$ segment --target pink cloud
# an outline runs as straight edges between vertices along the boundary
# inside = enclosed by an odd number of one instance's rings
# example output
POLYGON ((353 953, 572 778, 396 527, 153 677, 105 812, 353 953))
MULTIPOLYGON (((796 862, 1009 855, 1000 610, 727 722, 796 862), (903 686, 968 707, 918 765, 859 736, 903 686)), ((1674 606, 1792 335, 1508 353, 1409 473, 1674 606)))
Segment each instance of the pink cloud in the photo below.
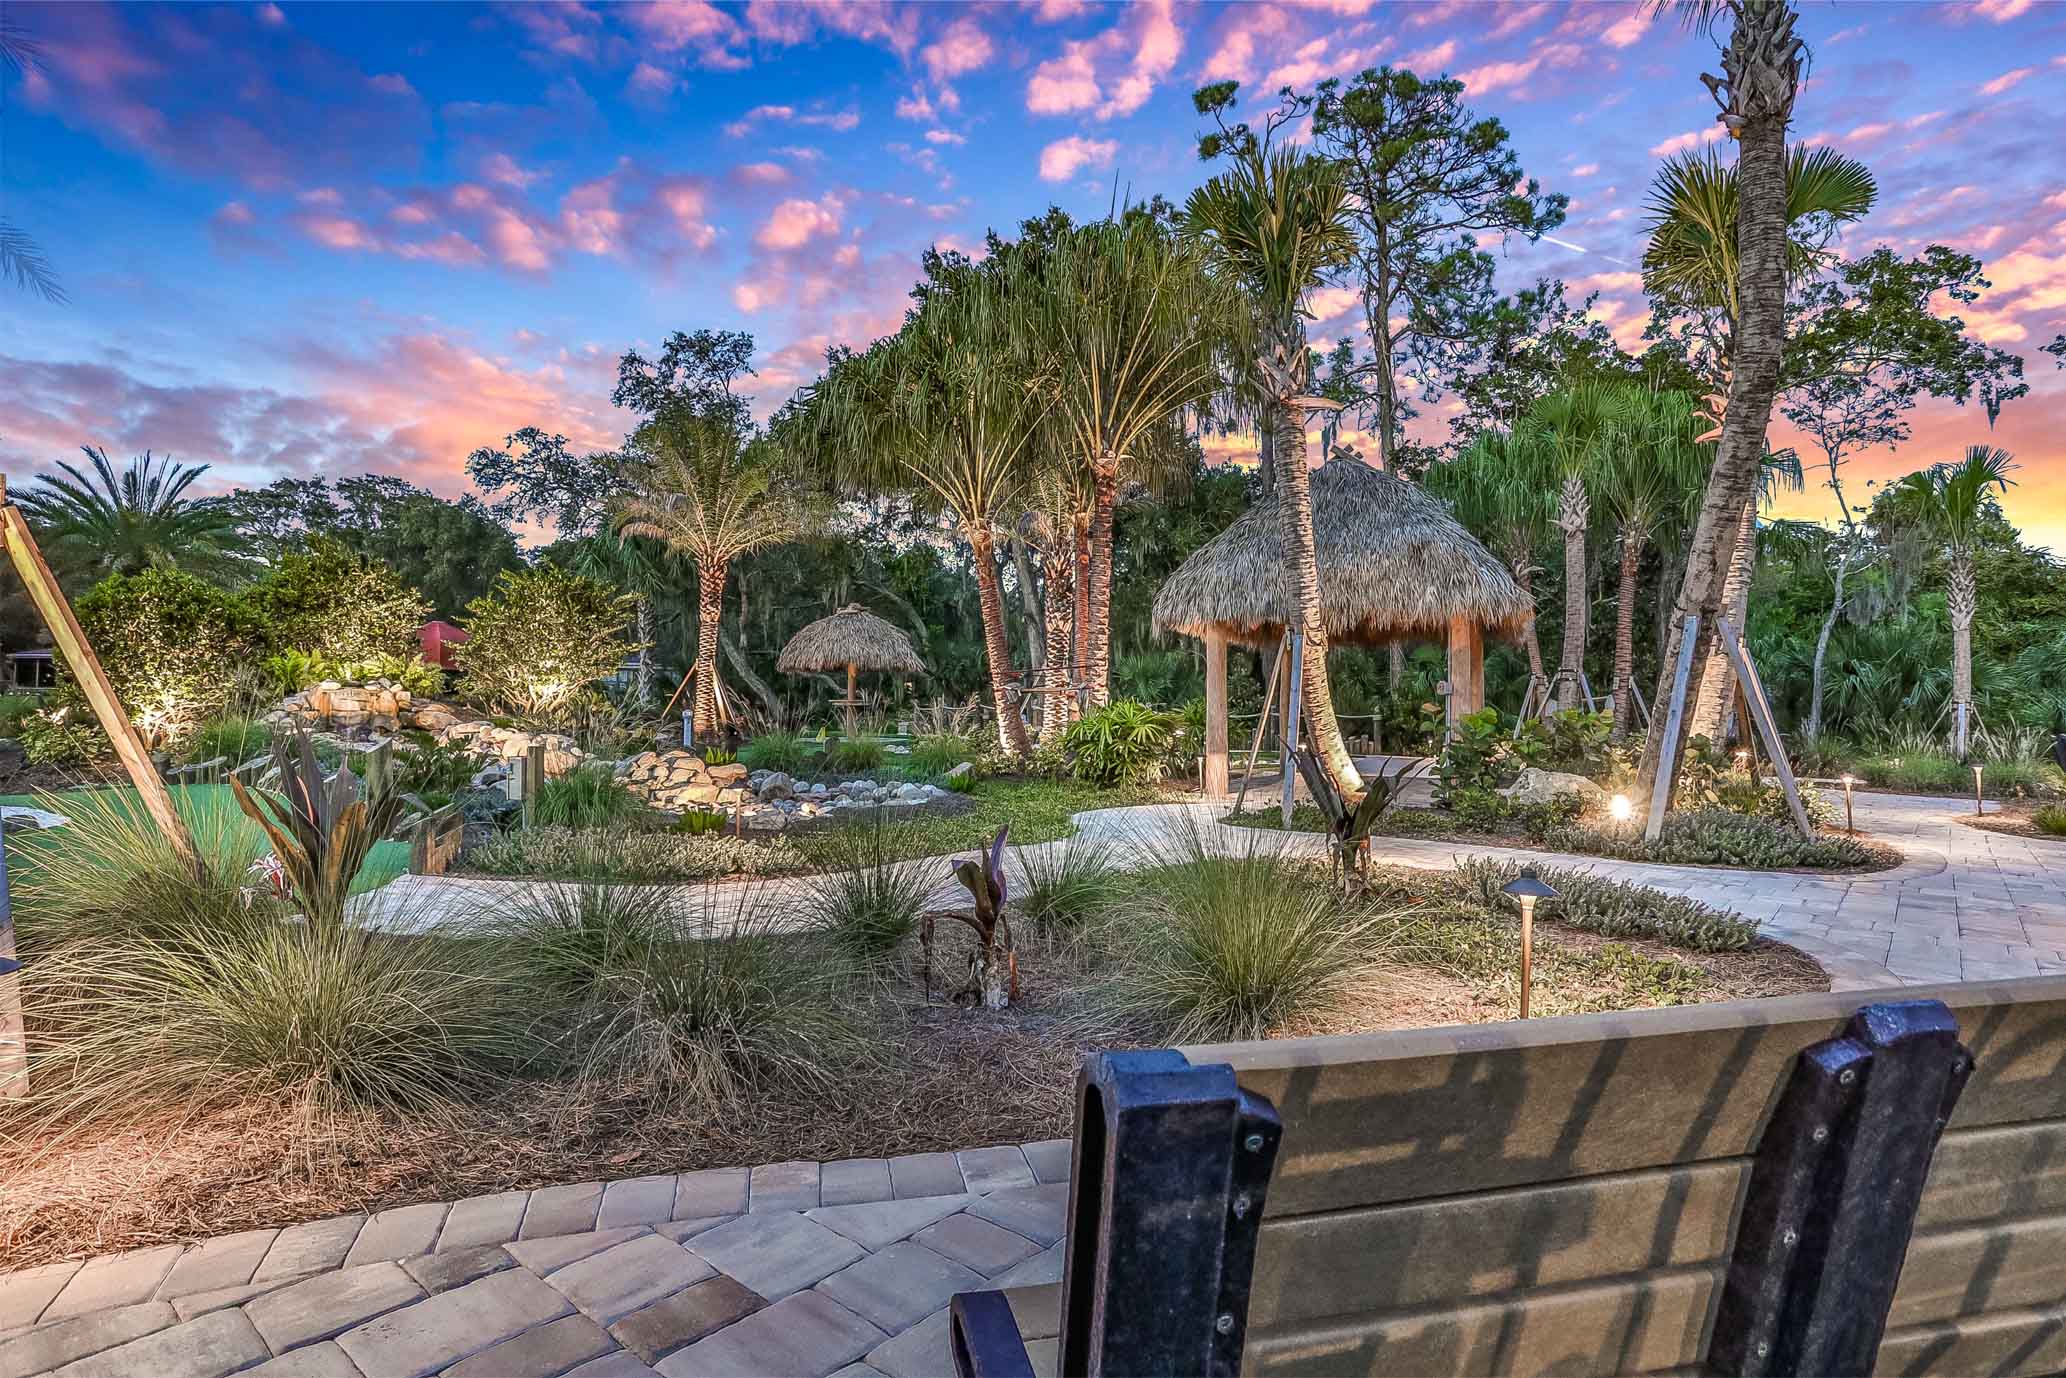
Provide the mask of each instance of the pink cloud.
POLYGON ((1611 46, 1618 49, 1627 48, 1642 40, 1649 30, 1655 12, 1648 5, 1630 6, 1622 17, 1602 31, 1602 39, 1611 46))
POLYGON ((898 8, 871 0, 749 0, 744 23, 755 37, 769 42, 792 45, 812 41, 822 31, 862 41, 882 44, 900 56, 908 56, 918 41, 920 12, 914 8, 898 8))
POLYGON ((950 23, 937 39, 920 50, 920 57, 934 81, 944 81, 979 69, 988 63, 993 55, 993 46, 988 36, 972 17, 964 15, 950 23))
POLYGON ((1571 175, 1575 177, 1589 177, 1597 174, 1599 170, 1599 163, 1585 163, 1572 168, 1571 175))
POLYGON ((725 133, 731 137, 743 137, 759 123, 792 123, 797 125, 828 128, 838 132, 847 132, 858 126, 861 117, 855 110, 800 112, 793 106, 780 104, 765 104, 751 108, 739 119, 724 126, 725 133))
POLYGON ((648 62, 640 61, 626 80, 626 93, 635 99, 647 101, 659 101, 672 94, 680 83, 675 74, 648 62))
POLYGON ((733 175, 743 182, 763 184, 779 184, 788 181, 791 175, 787 168, 776 162, 763 161, 741 164, 733 170, 733 175))
POLYGON ((1458 76, 1470 94, 1479 97, 1501 90, 1512 90, 1517 98, 1526 98, 1525 84, 1540 70, 1575 66, 1588 60, 1584 49, 1572 43, 1546 44, 1527 59, 1494 62, 1461 72, 1458 76))
POLYGON ((937 117, 937 112, 922 86, 914 86, 910 95, 898 99, 895 106, 895 113, 899 118, 928 123, 933 122, 937 117))
POLYGON ((2011 70, 1983 84, 1979 89, 1980 95, 1991 97, 2003 94, 2016 86, 2036 71, 2035 67, 2023 67, 2011 70))
POLYGON ((480 162, 480 174, 488 180, 521 190, 527 188, 545 175, 542 171, 525 168, 506 152, 497 151, 489 154, 480 162))
POLYGON ((845 202, 835 193, 829 193, 816 201, 793 197, 778 204, 756 234, 754 242, 761 247, 773 250, 791 250, 800 248, 814 239, 838 233, 845 202))
POLYGON ((1656 157, 1666 157, 1689 151, 1701 146, 1718 142, 1725 133, 1718 122, 1703 129, 1672 136, 1649 148, 1649 153, 1656 157))
POLYGON ((965 136, 949 130, 938 128, 926 131, 925 138, 927 142, 937 145, 964 145, 967 141, 965 136))
POLYGON ((1066 181, 1084 167, 1109 167, 1119 147, 1115 140, 1094 140, 1074 136, 1049 143, 1039 156, 1039 175, 1046 181, 1066 181))
POLYGON ((1035 21, 1042 24, 1055 23, 1082 14, 1089 8, 1088 0, 1040 0, 1035 9, 1035 21))
POLYGON ((1458 50, 1458 44, 1452 39, 1406 55, 1401 61, 1405 67, 1420 73, 1432 73, 1446 69, 1458 50))
POLYGON ((2034 0, 1978 0, 1973 9, 1975 13, 1995 23, 2004 23, 2018 17, 2032 8, 2034 0))
POLYGON ((1091 39, 1068 41, 1061 56, 1040 63, 1027 82, 1025 107, 1033 114, 1066 114, 1088 110, 1100 121, 1131 114, 1148 102, 1158 80, 1172 72, 1183 47, 1183 36, 1173 17, 1171 0, 1140 0, 1114 26, 1091 39))
POLYGON ((286 20, 284 13, 277 4, 267 1, 256 8, 255 14, 260 23, 268 27, 278 28, 285 26, 286 20))
POLYGON ((743 29, 731 15, 704 0, 652 0, 648 3, 624 6, 615 10, 646 46, 657 53, 693 52, 700 65, 717 69, 734 70, 748 66, 746 59, 730 50, 744 38, 743 29))

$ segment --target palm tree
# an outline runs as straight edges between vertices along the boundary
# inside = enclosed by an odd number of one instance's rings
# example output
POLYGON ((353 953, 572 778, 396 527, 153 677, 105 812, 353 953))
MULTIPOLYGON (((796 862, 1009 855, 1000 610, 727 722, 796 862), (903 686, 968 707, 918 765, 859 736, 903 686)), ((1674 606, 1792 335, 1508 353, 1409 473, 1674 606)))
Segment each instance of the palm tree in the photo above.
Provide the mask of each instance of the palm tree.
POLYGON ((1234 166, 1192 192, 1183 214, 1184 231, 1203 243, 1215 267, 1250 294, 1259 321, 1261 348, 1257 366, 1273 392, 1284 550, 1294 579, 1302 648, 1301 685, 1316 752, 1324 769, 1345 798, 1360 795, 1364 784, 1344 741, 1335 715, 1326 664, 1328 641, 1320 610, 1309 477, 1304 434, 1309 365, 1304 326, 1306 293, 1352 259, 1356 241, 1349 217, 1347 188, 1337 165, 1287 144, 1276 149, 1254 148, 1238 156, 1234 166))
POLYGON ((1550 462, 1559 495, 1556 523, 1563 536, 1565 560, 1565 614, 1560 661, 1553 688, 1553 703, 1563 709, 1587 707, 1582 685, 1584 652, 1588 628, 1588 593, 1586 540, 1591 520, 1590 490, 1609 415, 1609 391, 1593 383, 1563 388, 1538 402, 1524 419, 1524 426, 1534 432, 1550 462))
MULTIPOLYGON (((39 246, 29 234, 8 221, 0 218, 0 278, 12 278, 19 286, 36 293, 52 304, 63 305, 68 297, 39 246)), ((8 18, 0 18, 0 65, 20 76, 42 69, 40 45, 8 18)))
MULTIPOLYGON (((1557 486, 1550 481, 1549 455, 1535 430, 1524 428, 1515 431, 1489 430, 1480 433, 1456 459, 1433 467, 1427 475, 1427 486, 1450 502, 1462 524, 1481 538, 1509 565, 1519 586, 1534 600, 1535 551, 1546 541, 1555 519, 1557 486)), ((1548 684, 1539 634, 1532 613, 1524 636, 1533 686, 1547 694, 1548 684)))
MULTIPOLYGON (((1780 379, 1785 330, 1789 250, 1786 132, 1807 60, 1806 44, 1793 32, 1798 18, 1789 0, 1694 0, 1685 11, 1701 29, 1711 31, 1725 14, 1730 28, 1721 53, 1722 76, 1702 78, 1720 108, 1718 117, 1738 145, 1735 234, 1715 237, 1736 247, 1723 289, 1730 311, 1727 345, 1729 380, 1717 451, 1695 531, 1671 629, 1698 615, 1700 649, 1711 649, 1714 624, 1724 600, 1723 578, 1744 504, 1752 498, 1780 379)), ((1676 780, 1659 777, 1665 733, 1648 734, 1638 788, 1668 802, 1676 780)), ((1657 684, 1658 702, 1669 700, 1674 659, 1669 634, 1657 684)), ((1681 740, 1668 747, 1676 758, 1681 740)))
POLYGON ((61 475, 41 474, 19 500, 25 515, 41 529, 45 546, 66 570, 93 578, 108 574, 134 574, 155 566, 176 566, 214 579, 232 579, 243 563, 230 551, 236 535, 231 517, 214 503, 185 497, 188 489, 208 471, 208 465, 179 465, 145 451, 118 473, 102 448, 82 447, 91 462, 90 474, 63 460, 56 463, 61 475))
POLYGON ((771 441, 743 436, 728 418, 674 411, 646 423, 631 437, 624 477, 626 491, 617 504, 612 526, 619 537, 649 537, 693 562, 698 581, 698 643, 693 729, 700 736, 717 731, 720 684, 719 636, 727 577, 732 562, 752 551, 788 538, 807 522, 793 485, 780 481, 783 455, 771 441))
POLYGON ((1981 529, 1993 511, 1993 494, 2014 484, 2006 475, 2015 467, 2008 451, 1982 444, 1970 445, 1960 462, 1939 464, 1896 481, 1885 500, 1896 520, 1924 531, 1942 543, 1946 559, 1947 609, 1953 632, 1951 704, 1953 754, 1961 758, 1968 754, 1973 697, 1971 631, 1978 604, 1973 557, 1981 529))
POLYGON ((993 700, 1002 746, 1017 755, 1028 755, 1032 747, 1012 689, 1010 649, 996 549, 998 523, 1024 508, 1023 497, 1032 483, 1042 379, 1023 376, 1013 355, 999 276, 978 271, 934 292, 908 316, 900 333, 836 363, 809 400, 813 425, 847 484, 879 491, 911 487, 949 513, 972 554, 993 700))
POLYGON ((1045 393, 1089 477, 1089 560, 1084 658, 1094 702, 1109 700, 1114 515, 1124 469, 1139 460, 1142 443, 1152 429, 1183 409, 1203 403, 1219 387, 1222 345, 1247 315, 1241 297, 1223 280, 1208 273, 1196 245, 1180 241, 1151 215, 1131 214, 1070 230, 1038 257, 1018 256, 1008 269, 1001 296, 1009 318, 1045 374, 1045 393))

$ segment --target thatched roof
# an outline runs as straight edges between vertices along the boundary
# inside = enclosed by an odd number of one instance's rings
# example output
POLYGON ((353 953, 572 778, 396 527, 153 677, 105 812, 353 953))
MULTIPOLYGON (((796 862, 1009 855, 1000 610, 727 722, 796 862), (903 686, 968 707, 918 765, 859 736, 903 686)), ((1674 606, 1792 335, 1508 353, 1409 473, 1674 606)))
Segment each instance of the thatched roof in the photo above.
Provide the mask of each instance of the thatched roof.
POLYGON ((905 633, 857 604, 852 604, 799 630, 784 647, 778 659, 778 670, 784 673, 839 670, 853 664, 861 669, 922 673, 925 667, 905 633))
MULTIPOLYGON (((1316 555, 1324 624, 1333 643, 1381 644, 1408 635, 1442 636, 1453 617, 1466 616, 1492 632, 1518 634, 1534 608, 1505 565, 1461 525, 1442 502, 1421 488, 1358 460, 1336 456, 1311 473, 1316 555)), ((1283 556, 1278 502, 1267 496, 1184 562, 1157 593, 1152 611, 1155 629, 1201 636, 1215 626, 1236 643, 1273 644, 1294 615, 1295 589, 1283 556)))

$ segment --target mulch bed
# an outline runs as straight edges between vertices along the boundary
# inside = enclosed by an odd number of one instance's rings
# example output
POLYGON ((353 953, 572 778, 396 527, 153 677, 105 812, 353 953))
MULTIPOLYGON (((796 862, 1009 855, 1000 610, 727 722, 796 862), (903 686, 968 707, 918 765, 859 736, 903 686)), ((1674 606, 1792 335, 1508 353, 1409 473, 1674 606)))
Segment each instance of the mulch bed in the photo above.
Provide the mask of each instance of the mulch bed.
MULTIPOLYGON (((760 1089, 723 1106, 691 1103, 639 1086, 528 1082, 507 1084, 436 1114, 365 1113, 313 1119, 295 1105, 254 1097, 199 1116, 164 1115, 122 1128, 59 1137, 0 1130, 0 1273, 53 1261, 419 1202, 555 1184, 798 1159, 874 1157, 1065 1137, 1073 1130, 1074 1079, 1084 1052, 1144 1044, 1087 1015, 1083 992, 1098 978, 1071 942, 1021 939, 1021 1001, 1013 1010, 993 1013, 924 998, 914 961, 881 985, 877 1055, 829 1085, 760 1089)), ((1421 966, 1387 965, 1371 969, 1344 1001, 1280 1030, 1287 1036, 1490 1022, 1512 1017, 1511 997, 1449 972, 1421 966)), ((1702 968, 1712 981, 1707 999, 1742 999, 1828 989, 1828 976, 1811 958, 1783 944, 1761 940, 1745 952, 1714 956, 1637 940, 1626 947, 1702 968)), ((1538 943, 1591 951, 1607 941, 1551 921, 1537 922, 1538 943)), ((962 971, 958 955, 943 942, 935 972, 962 971)))
POLYGON ((2066 836, 2041 832, 2031 820, 2036 804, 2002 804, 1997 811, 1981 815, 1963 815, 1958 817, 1958 821, 1971 828, 2043 842, 2050 842, 2066 845, 2066 836))

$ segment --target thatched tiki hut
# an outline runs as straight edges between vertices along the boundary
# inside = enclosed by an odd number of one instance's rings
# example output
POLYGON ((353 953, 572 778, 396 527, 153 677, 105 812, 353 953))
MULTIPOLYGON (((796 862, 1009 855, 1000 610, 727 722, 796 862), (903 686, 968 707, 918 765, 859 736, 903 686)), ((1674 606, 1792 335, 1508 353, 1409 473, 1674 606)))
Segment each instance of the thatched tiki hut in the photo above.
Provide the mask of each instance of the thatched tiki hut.
POLYGON ((847 694, 840 702, 844 709, 846 735, 851 738, 856 733, 855 710, 859 702, 856 690, 857 673, 861 669, 920 674, 925 669, 912 643, 902 631, 856 604, 851 604, 802 628, 789 641, 779 655, 777 669, 784 673, 803 673, 835 670, 843 666, 847 676, 847 694))
MULTIPOLYGON (((1486 631, 1517 636, 1533 613, 1532 604, 1503 563, 1465 529, 1440 501, 1419 487, 1355 459, 1336 457, 1312 471, 1311 492, 1322 617, 1332 645, 1384 645, 1406 637, 1447 638, 1452 713, 1473 712, 1484 703, 1483 640, 1486 631)), ((1279 508, 1274 498, 1264 498, 1188 559, 1160 588, 1153 606, 1154 628, 1200 637, 1205 641, 1207 698, 1205 786, 1208 793, 1225 794, 1228 788, 1226 653, 1230 642, 1273 651, 1296 618, 1296 585, 1283 557, 1279 508)))

